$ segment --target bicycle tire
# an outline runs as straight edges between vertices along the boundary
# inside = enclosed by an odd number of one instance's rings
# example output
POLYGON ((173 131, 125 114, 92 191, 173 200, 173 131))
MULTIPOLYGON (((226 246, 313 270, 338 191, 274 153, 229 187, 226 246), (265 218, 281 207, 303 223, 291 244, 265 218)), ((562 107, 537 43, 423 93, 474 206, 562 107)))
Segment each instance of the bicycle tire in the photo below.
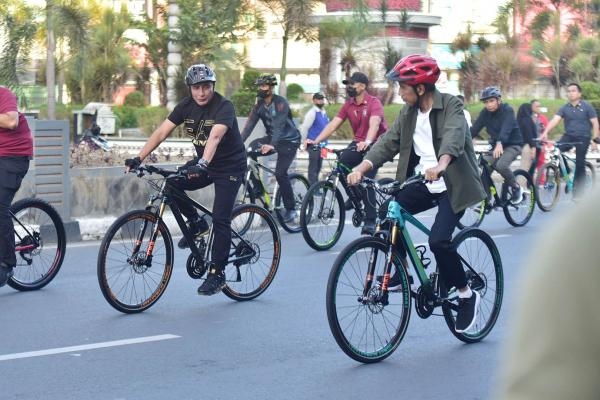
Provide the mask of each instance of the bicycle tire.
POLYGON ((6 283, 11 287, 20 291, 29 291, 41 289, 54 279, 62 266, 66 250, 66 235, 63 221, 55 208, 44 200, 35 198, 24 198, 11 205, 11 210, 19 222, 13 221, 15 233, 15 243, 21 250, 16 251, 16 264, 13 275, 6 283))
POLYGON ((480 226, 485 216, 486 201, 485 199, 480 202, 465 209, 465 212, 457 224, 457 226, 460 230, 471 227, 476 227, 480 226))
POLYGON ((300 225, 303 237, 307 244, 312 248, 318 251, 328 250, 336 244, 341 236, 344 228, 345 218, 345 211, 344 202, 342 194, 338 188, 334 187, 332 182, 326 180, 317 182, 310 187, 303 201, 300 213, 300 225))
POLYGON ((383 238, 365 236, 357 239, 348 244, 337 257, 332 267, 327 284, 326 305, 329 326, 337 343, 344 353, 358 362, 367 363, 379 362, 392 354, 400 344, 406 332, 410 318, 411 306, 410 286, 407 273, 397 252, 393 249, 392 262, 401 274, 402 289, 387 294, 387 305, 384 298, 376 298, 382 294, 378 284, 373 285, 368 292, 368 301, 362 301, 365 284, 370 260, 374 260, 376 264, 373 276, 383 275, 389 245, 383 238))
POLYGON ((585 191, 587 192, 591 190, 594 187, 595 183, 595 169, 591 162, 586 161, 585 166, 586 175, 585 186, 585 191))
POLYGON ((164 221, 159 221, 157 238, 152 247, 152 256, 150 260, 146 256, 146 252, 151 244, 150 239, 158 219, 156 215, 148 211, 142 210, 133 210, 118 218, 108 229, 100 245, 97 264, 97 275, 100 288, 104 297, 111 306, 122 313, 139 313, 149 308, 157 302, 164 292, 172 275, 174 254, 172 237, 164 221))
MULTIPOLYGON (((448 327, 454 336, 465 343, 472 343, 480 341, 490 333, 496 322, 502 305, 504 284, 502 264, 500 254, 492 238, 483 230, 476 228, 461 230, 453 240, 453 245, 461 257, 463 264, 467 263, 475 272, 465 266, 468 282, 471 288, 478 291, 480 295, 480 300, 476 322, 470 330, 458 334, 455 330, 457 291, 452 292, 452 305, 446 301, 442 305, 443 315, 448 327)), ((444 284, 440 281, 440 297, 448 298, 448 292, 444 284)))
MULTIPOLYGON (((297 173, 293 173, 289 175, 290 184, 291 183, 294 196, 295 206, 295 210, 298 215, 302 206, 302 202, 308 190, 309 186, 308 180, 302 175, 297 173)), ((281 193, 281 189, 277 193, 275 200, 275 212, 280 226, 286 231, 290 233, 297 233, 301 231, 301 225, 295 221, 299 221, 298 217, 292 222, 285 222, 284 217, 285 209, 281 193)))
POLYGON ((502 197, 504 205, 502 208, 505 217, 509 224, 516 227, 523 226, 530 220, 534 210, 535 210, 535 193, 536 191, 533 186, 533 181, 528 173, 520 169, 514 170, 515 179, 523 189, 523 200, 517 204, 512 203, 508 198, 508 186, 505 181, 502 185, 502 197))
POLYGON ((537 194, 536 198, 536 202, 541 211, 547 212, 551 211, 559 201, 561 190, 560 191, 562 179, 558 167, 553 163, 545 163, 539 170, 536 179, 536 190, 537 194))
POLYGON ((232 255, 239 255, 248 244, 256 251, 257 255, 248 262, 238 266, 230 263, 225 267, 226 285, 222 292, 228 297, 238 301, 245 301, 253 299, 262 294, 271 284, 278 269, 281 255, 281 243, 280 234, 272 215, 264 208, 257 205, 246 204, 237 207, 233 210, 231 219, 232 229, 240 234, 245 242, 241 240, 232 234, 232 255), (246 227, 246 220, 253 220, 252 227, 246 227), (241 226, 245 228, 243 234, 238 230, 241 226), (246 215, 252 213, 252 218, 246 215))

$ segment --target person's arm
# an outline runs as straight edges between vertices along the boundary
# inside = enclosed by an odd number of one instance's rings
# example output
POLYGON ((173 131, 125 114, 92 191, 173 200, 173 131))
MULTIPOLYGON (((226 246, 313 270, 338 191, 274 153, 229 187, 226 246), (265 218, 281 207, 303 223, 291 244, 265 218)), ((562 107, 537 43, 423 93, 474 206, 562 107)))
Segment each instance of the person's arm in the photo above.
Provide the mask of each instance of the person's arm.
POLYGON ((479 135, 480 131, 483 129, 484 125, 484 111, 482 111, 478 116, 475 122, 471 125, 470 129, 471 137, 474 138, 479 135))
POLYGON ((212 160, 216 151, 218 145, 228 130, 228 126, 221 124, 215 124, 211 129, 209 136, 205 146, 202 158, 209 164, 212 160))
POLYGON ((315 120, 316 116, 316 111, 314 106, 307 111, 307 112, 304 117, 302 124, 301 124, 299 129, 302 136, 301 142, 305 142, 306 141, 308 133, 308 131, 313 124, 315 120))
POLYGON ((259 111, 260 103, 256 103, 252 109, 241 133, 243 143, 251 134, 257 123, 259 119, 259 111))
POLYGON ((3 92, 2 101, 2 108, 0 111, 0 128, 8 129, 13 130, 17 128, 19 123, 19 113, 18 113, 16 97, 12 92, 7 90, 3 92))
POLYGON ((594 117, 590 119, 590 120, 592 124, 592 150, 596 151, 598 148, 598 144, 597 146, 596 140, 599 136, 600 132, 598 118, 594 117))
POLYGON ((547 136, 549 132, 557 126, 560 122, 562 118, 562 117, 558 115, 554 115, 554 116, 547 125, 544 130, 540 136, 540 139, 544 141, 547 140, 547 136))
POLYGON ((345 121, 338 116, 336 116, 329 122, 318 136, 313 140, 309 142, 316 145, 330 137, 337 128, 345 121))
POLYGON ((7 111, 7 112, 0 114, 0 128, 9 129, 13 130, 18 128, 19 124, 19 113, 16 111, 7 111))
POLYGON ((364 142, 359 142, 357 145, 357 151, 363 151, 377 139, 377 134, 382 120, 382 116, 371 116, 369 120, 369 127, 366 138, 364 142))
POLYGON ((152 134, 142 148, 138 154, 139 159, 142 161, 158 147, 171 133, 177 125, 168 119, 165 119, 159 126, 152 134))

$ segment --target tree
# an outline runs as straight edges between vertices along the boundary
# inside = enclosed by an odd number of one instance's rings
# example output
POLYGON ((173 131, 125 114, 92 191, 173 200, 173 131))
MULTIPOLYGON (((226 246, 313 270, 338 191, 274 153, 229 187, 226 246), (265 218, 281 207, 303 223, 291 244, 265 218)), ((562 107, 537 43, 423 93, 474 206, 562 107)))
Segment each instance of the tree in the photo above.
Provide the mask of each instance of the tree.
POLYGON ((312 14, 314 10, 323 0, 260 0, 276 17, 278 22, 283 29, 282 42, 282 56, 280 74, 280 94, 285 95, 285 81, 287 73, 287 59, 288 43, 290 39, 295 41, 304 40, 310 42, 317 39, 317 33, 316 28, 310 21, 308 17, 312 14))

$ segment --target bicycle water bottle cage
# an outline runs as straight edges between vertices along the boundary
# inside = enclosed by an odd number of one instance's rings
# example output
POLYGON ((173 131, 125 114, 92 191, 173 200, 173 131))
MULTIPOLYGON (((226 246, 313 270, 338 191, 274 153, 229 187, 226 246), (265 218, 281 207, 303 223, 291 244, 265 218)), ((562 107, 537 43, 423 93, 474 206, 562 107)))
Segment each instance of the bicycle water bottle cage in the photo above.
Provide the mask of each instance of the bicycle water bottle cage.
POLYGON ((417 252, 422 263, 424 268, 427 268, 431 263, 431 259, 427 257, 424 256, 427 250, 426 246, 424 245, 417 245, 419 246, 415 246, 415 251, 417 252))

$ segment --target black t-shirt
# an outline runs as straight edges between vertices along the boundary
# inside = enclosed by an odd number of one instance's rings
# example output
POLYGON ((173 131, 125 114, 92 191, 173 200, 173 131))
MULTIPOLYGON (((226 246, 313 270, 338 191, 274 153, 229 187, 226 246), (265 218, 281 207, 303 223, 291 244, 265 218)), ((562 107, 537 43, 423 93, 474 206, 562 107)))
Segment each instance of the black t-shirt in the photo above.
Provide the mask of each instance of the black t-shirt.
POLYGON ((229 128, 218 145, 213 158, 209 164, 209 171, 216 173, 223 172, 228 173, 246 171, 246 151, 240 133, 233 104, 217 92, 206 106, 200 106, 189 96, 178 103, 167 118, 176 125, 184 124, 184 130, 195 146, 197 154, 201 158, 212 127, 216 124, 225 125, 229 128))

